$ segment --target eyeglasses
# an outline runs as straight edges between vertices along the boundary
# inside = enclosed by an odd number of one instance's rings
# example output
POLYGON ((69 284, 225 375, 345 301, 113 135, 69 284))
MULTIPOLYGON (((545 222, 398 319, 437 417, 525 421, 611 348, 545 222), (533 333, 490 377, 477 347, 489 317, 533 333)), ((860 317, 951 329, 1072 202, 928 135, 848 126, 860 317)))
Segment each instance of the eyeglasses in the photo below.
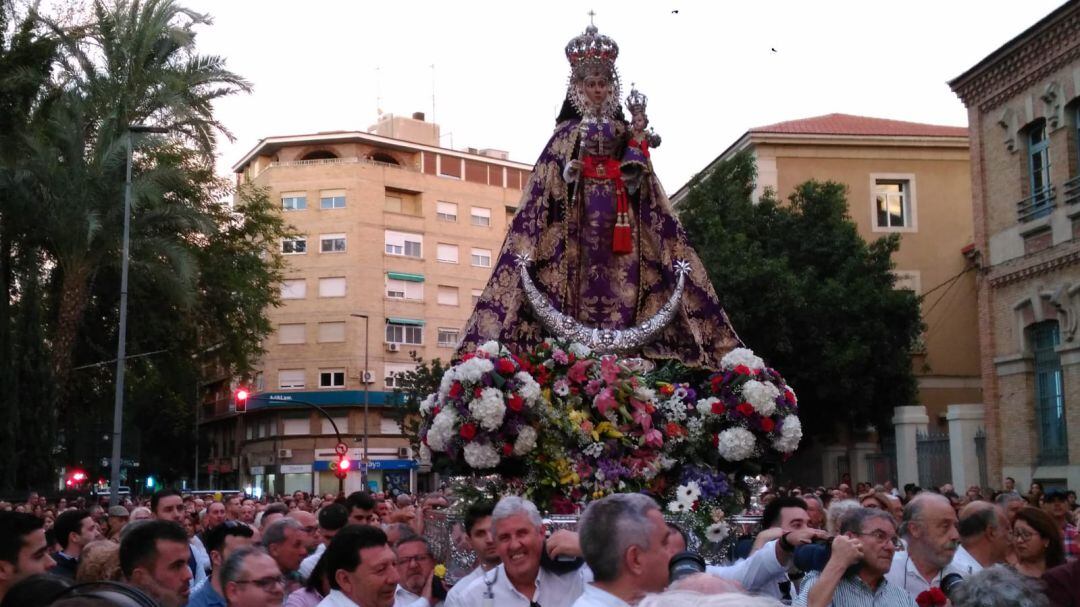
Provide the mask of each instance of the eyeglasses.
POLYGON ((269 591, 278 586, 284 587, 286 584, 286 580, 281 575, 251 580, 234 580, 233 582, 237 584, 253 584, 264 591, 269 591))
POLYGON ((408 557, 402 557, 396 560, 395 564, 398 566, 408 565, 414 563, 421 564, 425 562, 432 557, 428 554, 421 554, 417 555, 408 557))
POLYGON ((1025 542, 1035 536, 1036 534, 1017 530, 1012 532, 1013 537, 1018 541, 1025 542))
POLYGON ((855 533, 859 536, 870 536, 880 543, 890 543, 893 547, 898 549, 902 547, 902 543, 898 537, 894 535, 891 536, 880 530, 875 530, 875 531, 863 533, 855 533))

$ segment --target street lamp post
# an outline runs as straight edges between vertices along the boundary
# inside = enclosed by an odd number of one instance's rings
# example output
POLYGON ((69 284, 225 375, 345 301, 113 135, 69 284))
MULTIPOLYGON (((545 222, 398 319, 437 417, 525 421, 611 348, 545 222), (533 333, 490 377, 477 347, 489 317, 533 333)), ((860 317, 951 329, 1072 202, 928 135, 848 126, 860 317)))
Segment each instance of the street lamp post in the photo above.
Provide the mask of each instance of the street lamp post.
POLYGON ((131 205, 132 145, 132 133, 166 133, 168 129, 143 125, 130 125, 127 129, 125 138, 126 150, 126 177, 125 181, 120 293, 118 338, 114 403, 114 413, 112 441, 112 452, 110 482, 110 506, 118 505, 119 497, 121 450, 124 399, 127 313, 130 225, 131 205))
POLYGON ((361 318, 365 320, 364 343, 364 367, 361 373, 364 395, 364 429, 363 452, 361 470, 361 478, 365 492, 368 490, 369 440, 369 384, 366 380, 365 376, 369 369, 369 362, 368 358, 369 348, 369 316, 364 314, 357 314, 355 313, 350 316, 361 318))

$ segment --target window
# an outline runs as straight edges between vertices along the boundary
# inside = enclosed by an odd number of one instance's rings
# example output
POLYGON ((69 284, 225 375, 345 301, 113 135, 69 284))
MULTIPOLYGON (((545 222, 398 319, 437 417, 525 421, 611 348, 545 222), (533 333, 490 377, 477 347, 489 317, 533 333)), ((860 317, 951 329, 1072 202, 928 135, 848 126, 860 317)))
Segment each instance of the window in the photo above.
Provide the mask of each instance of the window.
POLYGON ((345 277, 327 277, 325 278, 319 278, 319 297, 344 297, 346 293, 346 281, 345 277))
POLYGON ((440 327, 438 330, 438 347, 445 347, 454 348, 458 345, 459 339, 459 329, 444 328, 440 327))
POLYGON ((385 247, 386 254, 391 255, 413 257, 418 258, 422 257, 422 246, 423 236, 416 234, 406 233, 387 230, 384 237, 385 247))
POLYGON ((281 286, 280 295, 281 299, 304 299, 306 296, 306 279, 287 279, 282 282, 281 286))
POLYGON ((287 255, 296 254, 306 254, 306 238, 296 238, 294 239, 283 239, 282 244, 282 253, 287 255))
POLYGON ((343 253, 346 249, 346 234, 326 234, 320 236, 320 253, 343 253))
POLYGON ((283 435, 306 435, 310 434, 310 420, 307 416, 300 418, 283 418, 283 435))
POLYGON ((421 202, 419 196, 413 193, 388 190, 385 195, 384 202, 384 210, 388 212, 417 216, 421 215, 421 202))
POLYGON ((440 305, 459 306, 458 288, 452 286, 438 285, 438 296, 437 300, 440 305))
POLYGON ((304 323, 295 323, 291 324, 282 324, 278 325, 279 344, 287 345, 292 344, 302 344, 306 342, 306 331, 304 323))
POLYGON ((389 389, 405 387, 402 375, 409 372, 415 371, 416 366, 412 364, 392 363, 385 363, 384 367, 385 375, 385 386, 389 389))
POLYGON ((1056 349, 1060 342, 1060 331, 1057 321, 1046 321, 1033 325, 1029 330, 1029 337, 1034 356, 1036 417, 1039 430, 1039 463, 1043 465, 1067 464, 1068 458, 1063 380, 1060 356, 1056 349))
POLYGON ((1050 179, 1050 153, 1045 120, 1040 119, 1029 128, 1028 135, 1028 147, 1030 182, 1031 191, 1030 196, 1030 207, 1022 218, 1026 221, 1049 215, 1053 211, 1052 196, 1052 189, 1050 179))
POLYGON ((874 179, 874 188, 873 192, 875 220, 875 229, 882 230, 908 229, 913 228, 911 200, 912 196, 911 179, 897 178, 884 178, 879 176, 874 179))
POLYGON ((475 307, 479 300, 482 295, 482 289, 472 289, 471 294, 471 304, 475 307))
POLYGON ((339 343, 345 341, 345 333, 346 323, 343 321, 337 321, 333 322, 322 322, 318 323, 318 343, 339 343))
POLYGON ((893 273, 895 277, 894 288, 898 290, 902 289, 911 290, 917 297, 921 292, 921 271, 916 271, 893 270, 893 273))
POLYGON ((458 205, 455 203, 439 201, 441 202, 437 202, 437 219, 442 221, 453 222, 457 222, 458 205))
POLYGON ((321 415, 321 433, 324 435, 334 435, 334 424, 336 424, 336 428, 342 433, 346 433, 349 431, 348 426, 348 416, 332 416, 333 424, 331 424, 331 420, 321 415))
POLYGON ((282 210, 289 211, 302 210, 307 209, 306 194, 302 192, 295 192, 291 193, 282 193, 282 210))
POLYGON ((474 248, 471 252, 471 265, 478 267, 491 267, 491 250, 479 249, 474 248))
POLYGON ((458 245, 439 243, 437 246, 437 261, 445 263, 458 263, 459 259, 458 245))
POLYGON ((345 190, 332 190, 330 191, 322 191, 320 194, 320 208, 324 210, 345 208, 346 204, 345 190))
POLYGON ((279 389, 285 390, 292 389, 301 389, 305 388, 305 371, 302 369, 283 369, 278 371, 279 389))
POLYGON ((415 324, 406 324, 393 322, 389 322, 386 326, 386 342, 393 343, 413 345, 422 345, 423 341, 423 326, 415 324))
POLYGON ((489 208, 475 207, 471 207, 471 223, 475 226, 490 226, 491 222, 491 211, 489 208))
POLYGON ((345 386, 345 371, 342 369, 320 369, 319 374, 319 388, 341 388, 345 386))
POLYGON ((403 299, 422 300, 424 296, 423 287, 423 282, 392 278, 388 275, 386 282, 386 297, 394 299, 403 299))

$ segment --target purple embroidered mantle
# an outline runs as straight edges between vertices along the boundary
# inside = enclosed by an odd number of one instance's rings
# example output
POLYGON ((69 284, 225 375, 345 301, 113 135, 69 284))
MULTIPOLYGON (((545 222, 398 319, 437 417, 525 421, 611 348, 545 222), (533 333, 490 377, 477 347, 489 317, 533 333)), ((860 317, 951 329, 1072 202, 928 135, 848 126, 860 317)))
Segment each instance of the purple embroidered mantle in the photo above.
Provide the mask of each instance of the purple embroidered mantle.
POLYGON ((562 172, 569 161, 586 155, 619 158, 626 134, 623 122, 570 120, 559 124, 535 166, 509 230, 488 283, 467 324, 457 357, 492 338, 519 350, 532 348, 547 336, 526 301, 514 259, 519 252, 531 255, 533 280, 559 310, 588 325, 606 328, 626 328, 655 314, 671 294, 676 283, 675 261, 686 260, 691 267, 680 308, 673 322, 641 353, 646 359, 676 359, 689 366, 718 369, 721 357, 732 349, 742 345, 720 305, 704 269, 672 211, 666 195, 651 170, 645 172, 639 192, 631 198, 630 218, 634 250, 628 254, 612 253, 612 235, 616 220, 615 181, 585 178, 567 185, 562 172))

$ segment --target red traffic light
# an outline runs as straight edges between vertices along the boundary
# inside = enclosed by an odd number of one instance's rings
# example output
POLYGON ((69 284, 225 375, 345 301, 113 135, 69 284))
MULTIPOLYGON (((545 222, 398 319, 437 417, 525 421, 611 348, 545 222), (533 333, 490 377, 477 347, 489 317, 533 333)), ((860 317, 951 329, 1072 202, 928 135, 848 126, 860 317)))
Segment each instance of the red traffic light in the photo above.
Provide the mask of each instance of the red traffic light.
POLYGON ((351 464, 350 460, 346 459, 343 458, 339 463, 339 469, 346 470, 350 468, 351 464))
POLYGON ((330 466, 337 478, 342 479, 346 478, 352 463, 347 457, 340 456, 336 464, 332 462, 330 466))
POLYGON ((235 406, 235 412, 242 413, 246 411, 248 401, 250 394, 247 389, 241 388, 236 391, 234 396, 235 406))

